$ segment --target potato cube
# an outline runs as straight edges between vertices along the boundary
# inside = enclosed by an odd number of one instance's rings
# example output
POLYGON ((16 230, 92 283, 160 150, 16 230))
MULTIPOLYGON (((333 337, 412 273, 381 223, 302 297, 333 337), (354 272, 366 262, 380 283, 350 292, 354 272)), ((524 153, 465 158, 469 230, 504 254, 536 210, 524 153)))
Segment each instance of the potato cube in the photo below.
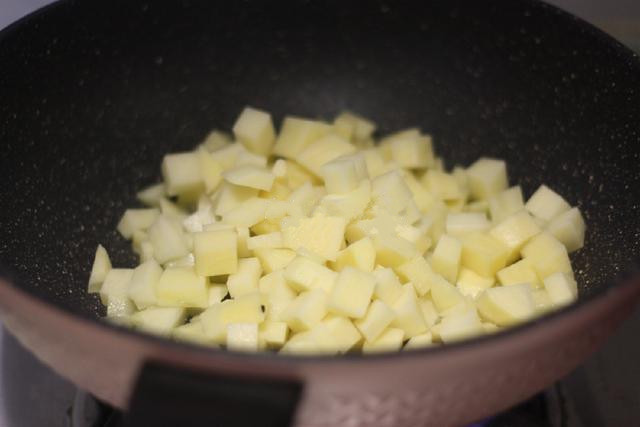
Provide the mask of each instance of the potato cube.
POLYGON ((432 334, 429 332, 423 334, 415 336, 409 339, 405 345, 404 344, 403 350, 409 350, 418 349, 430 346, 433 344, 432 338, 432 334))
POLYGON ((535 288, 541 287, 541 283, 534 269, 530 259, 525 258, 500 270, 496 274, 499 282, 504 286, 522 283, 530 283, 535 288))
POLYGON ((277 271, 262 277, 259 282, 259 288, 261 293, 265 296, 266 318, 272 321, 278 321, 282 320, 282 315, 290 304, 297 296, 296 292, 289 286, 284 278, 282 271, 277 271))
POLYGON ((464 193, 457 179, 452 175, 438 170, 430 169, 422 176, 421 181, 425 188, 432 194, 438 198, 447 201, 464 200, 464 193))
POLYGON ((494 223, 498 223, 509 216, 514 214, 524 209, 525 207, 522 192, 520 186, 515 186, 489 197, 488 202, 491 218, 494 223))
POLYGON ((489 233, 493 237, 502 243, 508 249, 507 264, 511 263, 518 259, 521 248, 534 236, 538 234, 541 230, 532 217, 525 211, 521 211, 506 218, 492 228, 489 233))
POLYGON ((215 342, 222 343, 226 342, 227 328, 228 323, 261 323, 264 319, 264 314, 261 307, 261 294, 257 292, 252 294, 248 294, 238 298, 226 300, 220 303, 212 305, 201 314, 200 318, 205 334, 215 342))
POLYGON ((207 151, 212 152, 224 147, 232 143, 231 136, 225 132, 217 130, 212 130, 206 137, 201 144, 201 147, 205 148, 207 151))
POLYGON ((273 154, 290 159, 295 160, 302 151, 313 142, 327 135, 333 129, 330 125, 324 122, 311 120, 288 116, 284 120, 279 134, 273 150, 273 154))
POLYGON ((345 230, 346 226, 346 222, 343 218, 330 216, 316 216, 311 218, 301 218, 286 227, 282 227, 282 231, 283 243, 285 247, 295 250, 301 248, 305 248, 319 255, 328 260, 335 261, 343 243, 345 230))
POLYGON ((206 231, 194 234, 194 251, 196 272, 201 276, 212 276, 230 274, 237 272, 238 261, 237 244, 238 239, 236 231, 232 230, 223 230, 219 231, 206 231))
POLYGON ((134 302, 138 309, 143 309, 152 306, 157 305, 156 290, 156 286, 159 281, 162 274, 162 269, 155 260, 150 260, 134 268, 128 290, 128 297, 134 302))
POLYGON ((321 175, 324 181, 325 187, 329 194, 343 194, 353 191, 363 179, 368 179, 368 174, 366 170, 366 163, 362 154, 358 154, 339 157, 321 166, 321 175))
POLYGON ((335 134, 328 134, 310 144, 300 153, 296 159, 299 163, 318 177, 322 177, 322 166, 331 161, 339 157, 356 152, 356 148, 346 140, 335 134))
POLYGON ((111 321, 115 321, 117 324, 130 325, 130 317, 136 310, 135 304, 127 297, 117 296, 109 298, 107 306, 106 318, 111 321))
POLYGON ((149 240, 153 247, 153 254, 156 260, 161 264, 186 256, 189 252, 186 239, 180 225, 166 215, 160 215, 149 229, 149 240))
POLYGON ((503 160, 488 158, 480 158, 467 169, 468 180, 471 197, 477 200, 487 199, 494 195, 499 193, 506 189, 508 184, 506 164, 503 160))
POLYGON ((372 342, 389 326, 396 316, 395 312, 383 302, 379 300, 374 300, 369 306, 364 318, 355 321, 356 326, 368 342, 372 342))
POLYGON ((374 297, 384 302, 388 305, 392 305, 402 292, 402 286, 398 278, 391 268, 378 267, 372 273, 375 279, 376 283, 374 291, 374 297))
POLYGON ((373 241, 376 252, 376 262, 385 267, 396 267, 412 259, 417 255, 417 251, 415 245, 402 238, 396 236, 392 234, 383 233, 373 236, 373 241))
POLYGON ((136 197, 140 202, 149 207, 160 207, 160 200, 164 199, 165 195, 165 188, 163 183, 158 183, 145 188, 137 193, 136 197))
POLYGON ((247 242, 247 246, 249 250, 255 251, 257 249, 268 249, 281 248, 283 245, 283 241, 281 232, 274 232, 272 233, 264 234, 248 238, 247 242))
POLYGON ((194 152, 179 153, 166 155, 163 160, 161 169, 167 195, 172 196, 189 193, 197 193, 204 190, 204 185, 200 169, 200 163, 198 155, 194 152))
POLYGON ((494 277, 484 277, 479 275, 472 270, 463 267, 460 271, 458 278, 457 287, 461 294, 465 296, 469 296, 475 298, 483 291, 493 286, 495 282, 494 277))
POLYGON ((550 275, 557 272, 562 272, 573 275, 573 271, 571 265, 565 246, 549 233, 545 231, 539 234, 533 238, 522 248, 521 253, 524 258, 529 260, 538 277, 541 281, 550 275))
POLYGON ((424 296, 430 289, 431 279, 434 272, 431 267, 423 256, 417 255, 409 261, 404 263, 397 267, 395 269, 401 279, 405 282, 411 282, 419 296, 424 296))
POLYGON ((404 338, 404 332, 402 329, 394 328, 388 328, 373 342, 365 342, 363 345, 362 350, 364 354, 372 353, 387 352, 399 350, 402 346, 404 338))
POLYGON ((208 293, 208 305, 211 306, 214 304, 222 302, 229 292, 226 284, 218 284, 214 283, 209 286, 208 293))
POLYGON ((290 189, 295 190, 299 188, 302 184, 308 183, 313 186, 320 185, 322 182, 320 178, 316 176, 312 173, 296 162, 292 160, 287 160, 287 168, 285 181, 290 189))
POLYGON ((196 274, 193 268, 183 267, 177 268, 168 268, 162 274, 156 286, 156 294, 158 306, 185 307, 205 308, 209 306, 208 301, 208 291, 206 278, 196 274))
POLYGON ((336 350, 340 353, 345 353, 355 346, 362 338, 358 330, 354 325, 350 319, 341 316, 329 315, 321 321, 326 327, 328 331, 335 340, 336 350))
POLYGON ((224 179, 228 182, 235 185, 252 188, 265 191, 269 191, 272 187, 275 179, 275 176, 267 169, 263 167, 252 165, 244 165, 240 166, 237 166, 224 172, 223 175, 224 179))
POLYGON ((259 190, 249 187, 237 186, 228 182, 222 182, 219 187, 212 196, 214 207, 214 212, 216 215, 223 216, 233 209, 250 199, 256 198, 259 190))
POLYGON ((259 340, 263 341, 268 348, 277 349, 283 346, 287 339, 289 330, 288 326, 285 322, 275 321, 264 321, 259 328, 259 340))
POLYGON ((249 107, 246 107, 242 112, 236 121, 233 127, 233 132, 236 138, 250 151, 257 154, 265 156, 269 155, 273 144, 275 140, 275 132, 271 117, 269 113, 249 107))
POLYGON ((416 248, 419 254, 423 254, 431 247, 432 241, 428 234, 428 231, 431 225, 430 219, 426 218, 421 218, 415 226, 398 224, 395 228, 397 235, 413 244, 416 248))
POLYGON ((466 311, 466 312, 442 318, 438 332, 443 343, 447 343, 474 336, 481 335, 484 331, 481 321, 475 309, 466 311))
POLYGON ((134 232, 141 230, 147 230, 155 221, 160 213, 157 208, 152 208, 148 209, 127 209, 124 214, 119 223, 117 229, 124 238, 129 239, 133 236, 134 232))
POLYGON ((418 298, 418 304, 424 319, 429 329, 436 324, 440 317, 436 308, 432 300, 425 297, 418 298))
POLYGON ((458 289, 441 276, 437 274, 434 274, 432 279, 431 288, 431 297, 435 306, 440 313, 463 302, 464 298, 458 289))
POLYGON ((508 254, 508 249, 503 243, 486 233, 475 233, 465 237, 462 246, 461 265, 466 267, 485 277, 490 277, 494 276, 496 272, 505 267, 508 254))
POLYGON ((333 126, 337 133, 347 139, 352 139, 355 141, 362 141, 372 137, 374 130, 375 132, 376 127, 375 123, 351 112, 343 112, 334 119, 333 126))
POLYGON ((150 307, 137 312, 131 315, 131 321, 133 326, 143 331, 154 334, 167 336, 171 334, 172 330, 183 323, 186 316, 186 312, 184 308, 172 307, 150 307))
POLYGON ((385 138, 380 144, 388 144, 392 160, 402 167, 408 169, 422 169, 432 167, 434 163, 434 156, 432 144, 432 138, 428 135, 421 135, 418 129, 410 129, 408 130, 399 132, 385 138))
POLYGON ((569 274, 558 272, 548 276, 544 280, 544 287, 548 294, 550 302, 553 307, 560 307, 571 303, 577 299, 578 291, 576 282, 569 274))
POLYGON ((99 292, 107 274, 111 270, 112 266, 107 251, 102 245, 98 245, 96 251, 92 268, 88 284, 88 293, 95 293, 99 292))
POLYGON ((199 167, 204 187, 205 193, 208 194, 212 193, 218 186, 222 179, 222 172, 223 170, 221 166, 206 149, 202 148, 197 150, 197 154, 199 162, 199 167))
POLYGON ((537 313, 542 314, 546 313, 553 308, 553 305, 549 294, 546 289, 542 288, 543 289, 534 289, 532 292, 532 296, 537 313))
POLYGON ((579 249, 584 246, 584 239, 586 227, 584 220, 578 208, 575 207, 555 217, 547 226, 546 230, 564 244, 568 252, 570 253, 579 249))
POLYGON ((313 261, 307 257, 301 256, 296 256, 287 266, 284 271, 284 276, 293 289, 300 291, 305 291, 313 289, 322 289, 328 294, 333 290, 338 274, 323 265, 313 261))
POLYGON ((446 233, 453 237, 462 237, 470 233, 488 231, 491 224, 484 213, 466 212, 462 212, 460 213, 449 213, 446 218, 446 233))
POLYGON ((350 266, 366 272, 372 272, 375 266, 376 254, 375 248, 372 241, 369 237, 365 237, 353 243, 346 248, 339 252, 336 261, 330 264, 333 269, 337 271, 342 271, 345 267, 350 266))
POLYGON ((288 202, 298 207, 302 215, 308 216, 321 198, 324 196, 325 192, 324 188, 320 187, 315 187, 309 182, 305 182, 289 195, 288 202))
POLYGON ((128 298, 128 289, 133 273, 133 269, 112 268, 107 273, 102 284, 102 286, 99 291, 100 298, 103 305, 107 305, 111 299, 119 299, 128 298))
POLYGON ((396 214, 405 209, 408 204, 412 199, 412 194, 410 190, 399 172, 395 170, 376 177, 372 182, 372 198, 374 202, 388 211, 389 213, 396 214))
POLYGON ((335 216, 343 218, 348 222, 350 222, 363 214, 370 202, 371 198, 371 183, 367 180, 363 180, 354 190, 346 194, 328 194, 321 199, 317 208, 329 216, 335 216))
POLYGON ((395 318, 392 322, 392 327, 400 329, 404 331, 405 337, 409 338, 423 333, 427 331, 427 325, 425 320, 422 315, 422 311, 419 306, 415 291, 411 284, 404 284, 400 296, 394 302, 391 307, 395 313, 395 318))
POLYGON ((528 320, 535 315, 535 305, 533 300, 531 287, 528 283, 494 287, 486 290, 477 298, 477 308, 483 318, 499 326, 508 326, 528 320))
POLYGON ((211 339, 205 335, 202 325, 199 321, 191 321, 191 322, 176 327, 171 331, 171 335, 174 339, 184 341, 205 345, 211 346, 215 345, 211 339))
POLYGON ((250 227, 264 220, 265 220, 266 211, 269 205, 269 200, 259 198, 255 198, 251 198, 243 202, 226 212, 223 216, 223 222, 226 224, 230 224, 235 226, 250 227))
POLYGON ((255 257, 260 261, 262 268, 265 273, 270 273, 277 270, 283 269, 296 257, 296 253, 293 250, 281 248, 259 248, 254 250, 255 257))
POLYGON ((371 300, 375 286, 375 278, 369 273, 363 272, 348 266, 339 273, 334 286, 329 297, 328 304, 329 310, 337 314, 354 318, 363 318, 371 300))
POLYGON ((320 353, 322 350, 319 346, 312 331, 307 330, 305 331, 293 334, 280 350, 279 353, 284 354, 293 354, 304 355, 320 353))
POLYGON ((570 209, 570 205, 558 194, 545 185, 541 185, 525 204, 525 208, 534 216, 547 223, 562 213, 567 211, 570 209))
POLYGON ((457 238, 445 234, 441 236, 434 250, 431 260, 431 265, 434 271, 442 275, 447 281, 455 283, 457 278, 463 251, 463 246, 457 238))
POLYGON ((286 322, 293 332, 298 332, 309 330, 323 319, 327 313, 327 295, 322 289, 316 288, 298 295, 288 306, 280 316, 282 320, 286 322))
POLYGON ((254 352, 258 350, 258 323, 231 323, 227 324, 226 346, 228 350, 239 351, 250 351, 254 352))
POLYGON ((228 291, 232 298, 235 298, 258 291, 258 281, 262 274, 262 268, 258 258, 244 258, 238 260, 238 264, 236 272, 229 275, 227 281, 228 291))

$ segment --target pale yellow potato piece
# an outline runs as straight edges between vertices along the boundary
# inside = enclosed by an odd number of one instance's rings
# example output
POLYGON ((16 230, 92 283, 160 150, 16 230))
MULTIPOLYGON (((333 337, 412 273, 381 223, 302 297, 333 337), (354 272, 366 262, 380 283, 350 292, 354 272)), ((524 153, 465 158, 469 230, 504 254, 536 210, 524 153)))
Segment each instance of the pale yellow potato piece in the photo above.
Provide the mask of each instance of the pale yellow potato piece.
POLYGON ((156 296, 158 306, 168 307, 201 308, 205 308, 209 306, 209 298, 206 278, 196 274, 193 268, 183 267, 169 268, 164 271, 156 285, 156 296))
POLYGON ((284 322, 276 321, 265 321, 260 324, 258 334, 259 332, 259 340, 264 341, 266 347, 273 349, 278 349, 282 347, 287 340, 289 331, 288 325, 284 322))
POLYGON ((392 305, 402 292, 402 284, 392 269, 379 266, 372 273, 375 279, 376 283, 374 291, 374 297, 384 302, 388 305, 392 305))
POLYGON ((417 129, 396 133, 384 139, 380 144, 388 144, 392 160, 402 167, 408 169, 422 169, 434 166, 434 156, 432 144, 432 138, 428 135, 421 135, 417 129))
POLYGON ((394 318, 390 326, 403 330, 405 337, 409 338, 426 332, 428 327, 426 322, 422 314, 422 311, 418 304, 418 300, 413 285, 409 283, 403 285, 401 294, 394 302, 391 306, 395 314, 395 320, 394 318))
POLYGON ((335 216, 344 218, 348 223, 363 215, 364 212, 371 200, 371 184, 369 180, 364 180, 352 191, 345 194, 329 194, 320 199, 317 211, 329 216, 335 216))
POLYGON ((369 175, 372 179, 386 172, 385 165, 385 161, 378 147, 373 148, 369 148, 361 151, 364 156, 367 169, 369 175))
POLYGON ((266 274, 285 268, 296 256, 296 252, 290 249, 280 248, 258 248, 253 250, 255 256, 260 262, 263 270, 266 274))
POLYGON ((404 332, 402 329, 394 328, 388 328, 373 342, 365 342, 362 347, 363 354, 395 351, 401 348, 404 338, 404 332))
POLYGON ((341 156, 321 166, 321 177, 323 178, 325 187, 329 194, 344 194, 353 191, 358 185, 361 180, 368 179, 368 174, 366 168, 366 163, 363 154, 355 154, 353 155, 341 156))
POLYGON ((350 350, 363 339, 358 330, 354 325, 352 321, 345 317, 328 314, 322 321, 331 335, 334 339, 336 344, 336 348, 339 353, 345 353, 350 350))
POLYGON ((375 287, 375 280, 372 274, 360 271, 352 267, 347 266, 339 273, 334 286, 329 296, 328 307, 331 312, 344 316, 358 319, 365 316, 367 308, 371 301, 375 287))
POLYGON ((560 195, 545 185, 541 185, 525 204, 525 208, 534 216, 547 223, 564 212, 568 211, 571 207, 560 195))
POLYGON ((260 291, 264 296, 263 301, 266 308, 266 319, 273 321, 282 321, 282 315, 288 307, 292 301, 296 298, 297 294, 288 284, 284 278, 282 271, 276 271, 262 277, 259 282, 259 287, 260 291))
POLYGON ((266 112, 249 107, 246 107, 242 112, 236 121, 233 127, 233 132, 236 138, 250 151, 257 154, 265 156, 270 154, 275 138, 275 131, 270 114, 266 112))
POLYGON ((471 197, 477 200, 486 199, 505 190, 508 184, 506 164, 503 160, 488 158, 480 158, 467 169, 467 174, 470 193, 471 197))
POLYGON ((141 202, 147 206, 152 207, 160 207, 160 200, 164 199, 165 195, 165 188, 163 183, 158 183, 145 188, 137 193, 137 199, 141 202))
POLYGON ((333 123, 334 130, 340 135, 347 139, 351 139, 355 141, 363 141, 371 138, 376 128, 375 123, 359 115, 346 111, 336 117, 333 123))
POLYGON ((459 238, 471 233, 487 231, 492 226, 484 213, 468 212, 461 212, 459 213, 449 213, 446 218, 445 230, 448 235, 459 238))
POLYGON ((93 264, 88 283, 88 293, 96 293, 100 291, 101 286, 112 267, 107 251, 102 245, 98 245, 95 255, 93 264))
POLYGON ((535 288, 540 288, 542 284, 537 275, 529 258, 524 258, 498 271, 496 274, 498 280, 503 286, 522 283, 530 283, 535 288))
POLYGON ((266 219, 266 211, 269 205, 269 200, 258 198, 250 198, 226 212, 223 216, 223 222, 230 225, 246 227, 251 227, 266 219))
POLYGON ((475 298, 482 292, 495 284, 495 281, 493 277, 484 277, 479 275, 472 270, 466 268, 462 268, 458 276, 457 287, 461 294, 465 296, 469 296, 475 298))
POLYGON ((202 325, 199 320, 193 321, 176 327, 170 332, 173 339, 204 345, 211 346, 215 345, 211 339, 205 335, 202 325))
POLYGON ((238 260, 237 271, 229 275, 227 281, 227 288, 232 298, 235 298, 258 291, 258 282, 262 274, 262 268, 258 258, 243 258, 238 260))
POLYGON ((486 290, 477 298, 477 307, 480 314, 483 318, 499 326, 507 326, 523 322, 529 319, 535 315, 536 309, 532 294, 532 289, 529 283, 494 287, 486 290))
POLYGON ((107 272, 99 292, 100 298, 103 305, 108 305, 110 300, 122 300, 128 297, 128 290, 132 275, 133 275, 133 269, 113 268, 107 272))
POLYGON ((273 149, 273 154, 290 159, 296 160, 298 156, 307 146, 331 132, 332 128, 329 124, 319 121, 304 119, 292 116, 287 116, 284 120, 279 134, 273 149))
POLYGON ((424 319, 429 329, 436 324, 440 317, 436 308, 432 300, 426 297, 422 297, 418 299, 418 304, 424 319))
POLYGON ((474 336, 480 335, 484 333, 484 329, 481 321, 475 309, 458 314, 443 317, 439 325, 438 331, 440 339, 443 343, 447 343, 456 341, 474 336))
POLYGON ((509 264, 515 261, 519 258, 522 247, 533 237, 538 234, 541 230, 532 217, 525 211, 521 211, 506 218, 492 228, 489 233, 493 237, 502 243, 508 250, 506 263, 509 264))
POLYGON ((553 305, 549 294, 546 289, 542 288, 543 289, 534 289, 532 292, 532 296, 537 313, 543 314, 553 309, 553 305))
POLYGON ((444 172, 433 169, 429 169, 421 178, 421 182, 428 191, 436 197, 442 200, 449 201, 461 200, 464 196, 464 192, 455 176, 444 172))
POLYGON ((571 303, 577 299, 578 291, 576 282, 569 274, 558 272, 548 276, 544 280, 544 287, 549 297, 550 302, 553 307, 561 307, 571 303))
POLYGON ((474 271, 481 276, 490 277, 494 276, 497 271, 505 267, 508 255, 508 249, 503 243, 486 233, 475 233, 465 237, 462 244, 461 265, 474 271))
POLYGON ((321 187, 314 187, 311 182, 305 182, 289 195, 288 202, 293 205, 298 206, 301 215, 308 216, 312 211, 318 202, 327 192, 321 187))
POLYGON ((222 302, 224 298, 228 295, 229 292, 226 284, 213 283, 209 286, 208 293, 208 305, 211 306, 214 304, 222 302))
POLYGON ((491 218, 494 223, 498 223, 509 216, 518 212, 525 208, 522 192, 520 186, 514 186, 492 196, 488 200, 488 205, 491 218))
POLYGON ((464 301, 464 297, 456 287, 441 276, 435 273, 432 278, 431 287, 431 298, 439 313, 440 313, 463 302, 464 301))
POLYGON ((128 296, 135 304, 138 309, 143 309, 152 306, 157 305, 156 291, 156 287, 159 281, 163 271, 155 260, 150 260, 134 268, 128 289, 128 296))
POLYGON ((405 282, 411 282, 419 296, 424 296, 430 289, 432 277, 434 272, 429 264, 423 256, 417 254, 417 256, 395 268, 395 270, 400 278, 405 282))
POLYGON ((304 256, 296 256, 287 266, 284 270, 284 277, 288 282, 292 288, 298 291, 306 291, 314 289, 322 289, 328 294, 333 290, 338 274, 320 263, 314 261, 304 256))
POLYGON ((276 176, 267 169, 263 167, 252 165, 240 165, 225 171, 223 174, 224 179, 228 182, 235 185, 252 188, 265 191, 269 191, 272 187, 276 176))
POLYGON ((346 222, 343 218, 331 216, 317 216, 310 218, 301 218, 286 227, 282 227, 283 246, 297 251, 300 248, 305 248, 319 255, 328 260, 335 261, 343 243, 345 230, 346 226, 346 222))
POLYGON ((403 350, 409 350, 418 349, 426 347, 433 345, 432 333, 428 332, 423 334, 415 336, 409 339, 405 345, 404 344, 403 350))
POLYGON ((186 256, 189 252, 187 241, 179 223, 165 215, 160 215, 151 226, 148 231, 150 243, 153 245, 153 257, 161 264, 186 256))
POLYGON ((127 209, 118 224, 117 229, 124 238, 131 239, 133 235, 136 231, 143 231, 148 229, 155 221, 160 213, 160 211, 156 208, 152 208, 148 209, 127 209))
POLYGON ((540 233, 529 241, 522 249, 521 253, 524 258, 529 260, 540 281, 542 281, 551 274, 558 272, 562 272, 573 275, 573 271, 571 265, 565 246, 549 233, 545 231, 540 233))
POLYGON ((222 174, 223 170, 221 166, 206 149, 202 148, 197 150, 197 154, 199 163, 199 167, 206 194, 212 193, 219 185, 222 179, 222 174))
POLYGON ((258 324, 254 322, 244 322, 242 323, 231 323, 227 324, 226 345, 227 349, 235 351, 245 351, 254 352, 258 350, 258 324))
POLYGON ((445 234, 440 237, 431 258, 431 265, 434 271, 442 275, 447 281, 455 283, 458 275, 463 251, 463 246, 459 240, 454 237, 445 234))
POLYGON ((412 198, 412 194, 401 175, 398 171, 394 170, 377 177, 372 181, 372 200, 377 204, 387 210, 389 213, 396 214, 404 210, 412 198))
POLYGON ((361 319, 355 321, 355 325, 368 342, 373 342, 391 323, 395 319, 396 315, 393 309, 392 309, 383 302, 379 300, 374 300, 370 305, 364 317, 361 319))
POLYGON ((177 307, 150 307, 132 314, 130 318, 132 326, 143 331, 154 334, 166 336, 170 335, 173 330, 184 322, 186 315, 186 309, 177 307))
POLYGON ((309 291, 303 292, 294 299, 281 314, 280 318, 288 324, 292 331, 297 332, 305 331, 310 329, 322 320, 327 313, 328 299, 327 295, 322 289, 316 288, 309 291))
POLYGON ((197 274, 201 276, 212 276, 236 273, 238 264, 238 255, 237 251, 238 237, 235 230, 222 230, 218 231, 206 231, 194 234, 194 245, 195 267, 197 274))
POLYGON ((201 143, 201 147, 205 148, 207 151, 212 152, 222 148, 232 143, 231 136, 223 131, 213 129, 201 143))
POLYGON ((257 249, 265 249, 282 248, 283 244, 283 241, 281 232, 272 232, 274 233, 269 233, 251 237, 248 238, 247 243, 247 248, 252 251, 254 251, 257 249))
POLYGON ((169 154, 164 157, 161 168, 164 182, 167 195, 172 196, 188 193, 201 192, 204 186, 200 169, 200 163, 197 153, 193 152, 185 152, 183 153, 169 154))
POLYGON ((546 230, 564 244, 569 253, 573 252, 583 247, 585 235, 586 227, 583 217, 578 208, 575 207, 557 216, 547 225, 546 230))
POLYGON ((259 190, 254 188, 239 186, 226 182, 222 182, 217 190, 212 195, 214 210, 215 215, 223 216, 233 209, 236 208, 246 201, 257 197, 259 190))
POLYGON ((342 271, 345 267, 350 266, 366 272, 372 272, 375 266, 376 252, 373 242, 369 237, 365 237, 351 244, 341 251, 339 253, 335 262, 330 263, 331 268, 336 271, 342 271))
POLYGON ((230 323, 261 323, 264 319, 264 314, 261 307, 261 294, 257 292, 237 298, 226 300, 208 307, 199 317, 206 335, 215 342, 222 343, 226 342, 227 326, 230 323))
POLYGON ((322 177, 322 166, 331 161, 339 157, 356 152, 356 148, 345 139, 335 134, 328 134, 308 145, 296 158, 297 162, 318 177, 322 177))
POLYGON ((391 234, 385 234, 377 234, 372 238, 376 252, 376 262, 385 267, 396 267, 410 260, 417 255, 417 249, 412 243, 404 239, 391 234))
POLYGON ((322 183, 321 179, 312 173, 296 162, 292 160, 287 160, 286 182, 289 188, 293 190, 297 189, 302 185, 306 183, 316 186, 322 183))

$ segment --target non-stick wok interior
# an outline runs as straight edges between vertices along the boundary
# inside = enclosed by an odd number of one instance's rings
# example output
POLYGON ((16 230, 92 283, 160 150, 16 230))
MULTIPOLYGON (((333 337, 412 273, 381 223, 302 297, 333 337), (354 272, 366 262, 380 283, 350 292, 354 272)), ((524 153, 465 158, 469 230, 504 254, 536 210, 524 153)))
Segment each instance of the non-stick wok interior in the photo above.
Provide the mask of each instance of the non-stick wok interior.
POLYGON ((159 163, 164 153, 192 148, 213 127, 228 129, 246 104, 272 111, 277 124, 287 114, 330 119, 345 107, 376 120, 382 133, 415 124, 434 135, 436 148, 449 165, 467 165, 481 155, 507 159, 511 183, 521 183, 526 195, 545 182, 583 210, 588 225, 587 246, 574 256, 578 282, 584 296, 601 290, 640 254, 639 178, 640 102, 640 66, 629 52, 589 26, 543 4, 506 0, 487 2, 297 2, 241 2, 112 0, 97 2, 66 1, 56 5, 3 32, 0 41, 0 259, 22 288, 75 312, 94 317, 101 307, 96 297, 85 294, 86 282, 97 243, 107 247, 116 266, 132 266, 135 261, 126 242, 113 230, 125 208, 134 204, 136 190, 159 179, 159 163))

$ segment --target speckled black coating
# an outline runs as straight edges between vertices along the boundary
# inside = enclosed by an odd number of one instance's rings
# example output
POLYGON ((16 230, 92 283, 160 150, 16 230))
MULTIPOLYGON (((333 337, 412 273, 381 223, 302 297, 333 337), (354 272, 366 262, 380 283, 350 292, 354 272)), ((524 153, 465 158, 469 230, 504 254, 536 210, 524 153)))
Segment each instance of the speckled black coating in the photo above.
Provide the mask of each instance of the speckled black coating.
POLYGON ((163 153, 192 147, 213 127, 228 129, 245 104, 270 110, 278 123, 285 113, 330 118, 345 107, 377 120, 383 132, 415 124, 434 135, 438 152, 452 165, 467 165, 481 155, 506 158, 512 183, 521 183, 527 196, 540 184, 545 182, 583 210, 589 228, 586 246, 574 258, 583 296, 603 290, 620 271, 633 264, 640 252, 640 61, 619 44, 588 25, 546 5, 529 1, 496 0, 484 2, 275 1, 173 1, 110 0, 99 2, 65 1, 29 17, 0 34, 0 259, 20 287, 67 309, 93 318, 100 309, 98 300, 84 291, 97 243, 105 244, 116 266, 132 266, 135 260, 126 242, 113 231, 124 209, 133 204, 136 190, 159 179, 159 164, 163 153))

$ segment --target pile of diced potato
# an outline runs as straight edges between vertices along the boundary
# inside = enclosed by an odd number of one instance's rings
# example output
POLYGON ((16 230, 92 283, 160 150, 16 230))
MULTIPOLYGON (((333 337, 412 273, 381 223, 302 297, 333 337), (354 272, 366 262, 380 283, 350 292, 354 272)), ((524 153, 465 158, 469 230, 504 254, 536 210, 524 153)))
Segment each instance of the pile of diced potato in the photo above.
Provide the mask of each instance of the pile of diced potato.
POLYGON ((155 334, 241 351, 276 350, 284 353, 331 354, 359 351, 366 353, 418 348, 498 331, 575 301, 577 288, 568 254, 583 246, 585 227, 581 212, 544 184, 524 203, 521 187, 508 185, 506 163, 499 159, 481 158, 469 166, 445 171, 442 160, 434 155, 431 137, 414 128, 374 140, 375 124, 350 112, 341 114, 331 123, 288 116, 277 134, 269 113, 246 107, 233 127, 233 137, 215 130, 193 151, 165 155, 162 165, 163 182, 139 192, 138 198, 147 208, 126 210, 117 228, 124 238, 131 240, 141 264, 134 269, 112 268, 106 250, 99 245, 89 281, 89 291, 100 295, 110 320, 155 334))

